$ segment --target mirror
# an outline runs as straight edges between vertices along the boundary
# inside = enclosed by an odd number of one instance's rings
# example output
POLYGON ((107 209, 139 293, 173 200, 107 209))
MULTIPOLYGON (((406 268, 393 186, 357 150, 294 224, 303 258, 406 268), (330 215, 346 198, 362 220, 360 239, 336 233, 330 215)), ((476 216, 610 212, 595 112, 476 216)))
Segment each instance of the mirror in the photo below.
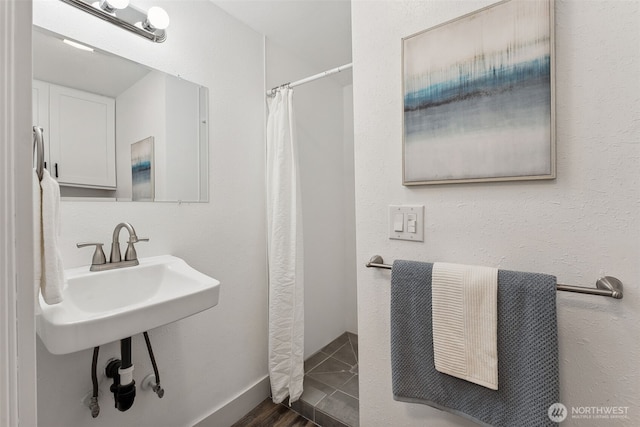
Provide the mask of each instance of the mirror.
POLYGON ((208 88, 196 84, 97 49, 90 51, 74 47, 63 41, 65 37, 34 26, 33 36, 34 124, 43 127, 45 138, 45 158, 49 172, 58 179, 63 200, 89 200, 203 202, 208 201, 208 88))

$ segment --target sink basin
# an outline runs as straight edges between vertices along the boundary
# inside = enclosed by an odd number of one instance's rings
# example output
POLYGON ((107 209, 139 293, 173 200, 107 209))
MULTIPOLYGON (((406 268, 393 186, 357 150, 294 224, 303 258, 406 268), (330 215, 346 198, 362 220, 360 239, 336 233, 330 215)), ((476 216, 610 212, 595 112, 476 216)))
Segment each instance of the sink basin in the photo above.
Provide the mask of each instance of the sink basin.
POLYGON ((65 354, 109 343, 179 320, 217 305, 219 297, 220 282, 193 269, 182 259, 168 255, 140 259, 140 265, 101 272, 90 272, 88 267, 84 267, 65 270, 65 287, 63 291, 63 302, 48 306, 40 296, 41 313, 37 314, 36 323, 37 332, 48 350, 54 354, 65 354))

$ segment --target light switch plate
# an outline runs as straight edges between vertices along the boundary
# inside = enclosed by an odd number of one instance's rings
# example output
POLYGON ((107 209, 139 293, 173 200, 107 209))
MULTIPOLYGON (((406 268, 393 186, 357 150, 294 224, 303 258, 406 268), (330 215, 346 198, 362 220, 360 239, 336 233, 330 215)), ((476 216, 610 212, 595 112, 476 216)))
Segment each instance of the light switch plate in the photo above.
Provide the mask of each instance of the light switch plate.
POLYGON ((391 239, 424 242, 424 205, 389 205, 389 238, 391 239), (395 231, 394 223, 398 214, 403 215, 403 223, 402 232, 395 231), (415 232, 409 232, 409 226, 408 222, 411 214, 416 215, 415 232))

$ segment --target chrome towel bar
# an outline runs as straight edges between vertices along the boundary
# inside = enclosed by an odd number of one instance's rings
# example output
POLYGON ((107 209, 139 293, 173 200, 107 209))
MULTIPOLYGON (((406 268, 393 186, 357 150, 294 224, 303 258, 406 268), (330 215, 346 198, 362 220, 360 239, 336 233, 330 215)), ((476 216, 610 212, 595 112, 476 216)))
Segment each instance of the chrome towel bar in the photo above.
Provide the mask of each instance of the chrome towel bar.
MULTIPOLYGON (((611 297, 617 299, 623 299, 623 285, 621 281, 614 277, 606 276, 597 280, 596 284, 596 288, 589 288, 570 285, 558 284, 557 283, 556 288, 558 291, 562 291, 578 293, 611 297)), ((383 258, 379 255, 374 255, 365 266, 371 268, 392 269, 392 265, 388 264, 385 264, 383 258)))

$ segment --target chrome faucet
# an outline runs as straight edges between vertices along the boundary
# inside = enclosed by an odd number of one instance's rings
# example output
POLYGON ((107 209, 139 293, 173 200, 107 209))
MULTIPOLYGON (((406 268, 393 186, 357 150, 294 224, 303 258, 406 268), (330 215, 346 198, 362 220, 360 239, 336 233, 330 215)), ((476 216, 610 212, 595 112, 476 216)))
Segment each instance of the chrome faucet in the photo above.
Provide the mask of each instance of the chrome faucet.
POLYGON ((79 248, 87 246, 96 246, 91 265, 90 271, 101 271, 132 266, 139 265, 135 248, 134 243, 150 240, 147 238, 138 238, 135 230, 131 224, 122 222, 115 227, 113 234, 112 244, 109 262, 107 263, 102 247, 103 243, 78 243, 77 246, 79 248), (119 235, 122 228, 126 228, 129 233, 129 238, 124 260, 122 260, 120 250, 119 235))
POLYGON ((125 261, 136 261, 134 265, 138 265, 137 255, 134 244, 140 241, 147 241, 150 239, 141 239, 137 237, 135 230, 131 224, 123 222, 117 225, 114 230, 110 258, 110 263, 115 263, 122 262, 119 241, 119 235, 122 228, 126 228, 129 233, 128 247, 125 253, 125 261))

